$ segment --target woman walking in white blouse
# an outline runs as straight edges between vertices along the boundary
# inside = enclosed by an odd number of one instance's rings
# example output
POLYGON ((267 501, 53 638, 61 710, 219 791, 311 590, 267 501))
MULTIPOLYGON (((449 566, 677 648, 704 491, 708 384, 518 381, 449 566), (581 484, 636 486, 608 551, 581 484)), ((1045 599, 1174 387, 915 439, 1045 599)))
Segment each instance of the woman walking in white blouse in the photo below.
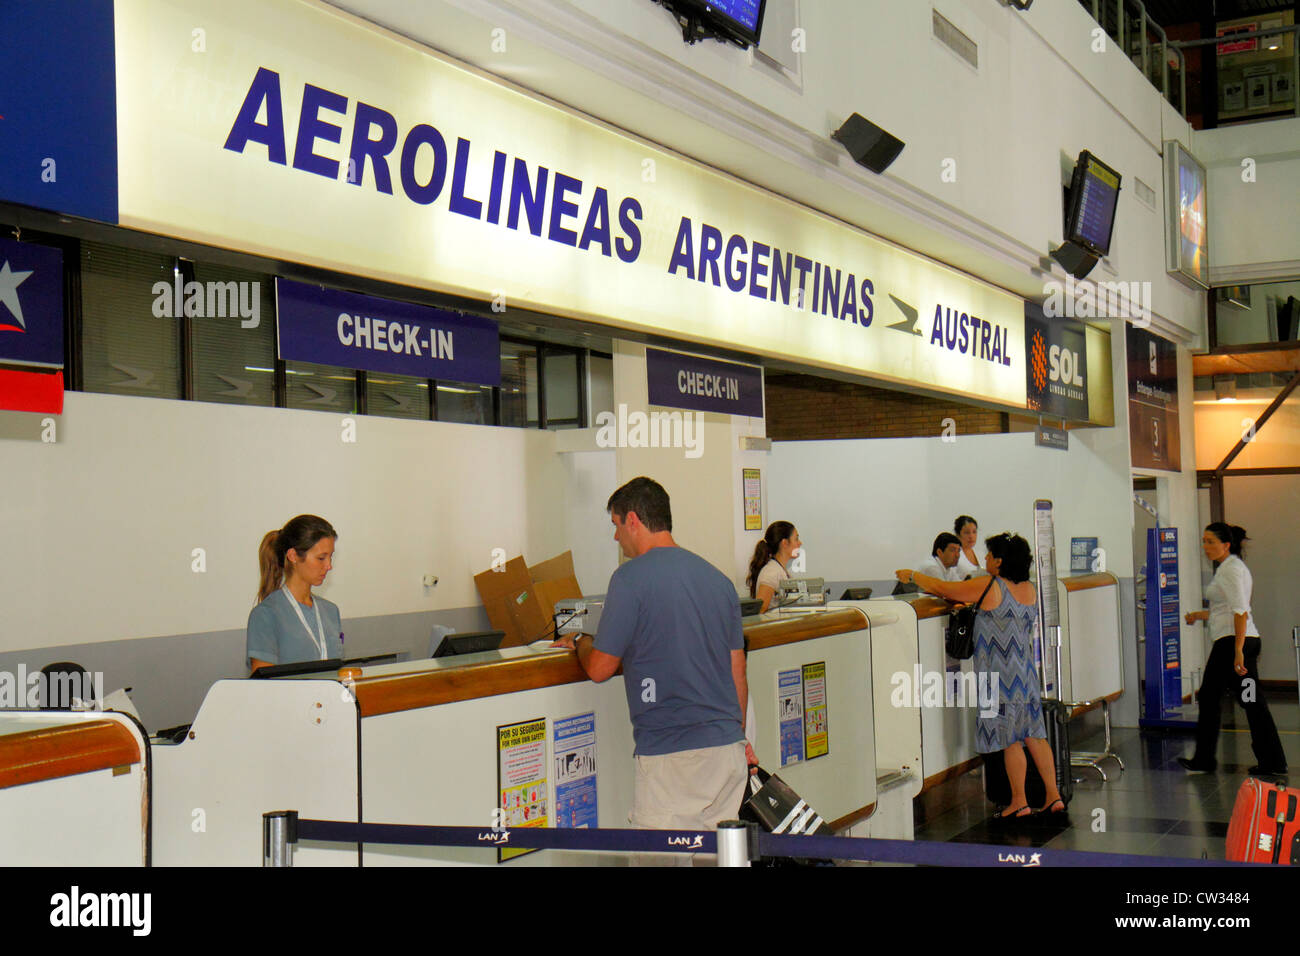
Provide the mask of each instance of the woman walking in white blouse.
POLYGON ((1201 542, 1206 557, 1219 564, 1211 583, 1205 590, 1210 609, 1185 614, 1187 624, 1208 619, 1211 635, 1215 638, 1198 695, 1199 707, 1196 750, 1192 758, 1178 758, 1178 763, 1190 772, 1212 772, 1217 768, 1216 749, 1220 725, 1221 698, 1228 687, 1245 709, 1250 728, 1252 748, 1258 763, 1248 769, 1251 775, 1274 775, 1287 773, 1287 762, 1275 724, 1260 692, 1257 662, 1262 644, 1251 613, 1252 577, 1241 556, 1246 533, 1243 528, 1216 521, 1206 528, 1201 542))

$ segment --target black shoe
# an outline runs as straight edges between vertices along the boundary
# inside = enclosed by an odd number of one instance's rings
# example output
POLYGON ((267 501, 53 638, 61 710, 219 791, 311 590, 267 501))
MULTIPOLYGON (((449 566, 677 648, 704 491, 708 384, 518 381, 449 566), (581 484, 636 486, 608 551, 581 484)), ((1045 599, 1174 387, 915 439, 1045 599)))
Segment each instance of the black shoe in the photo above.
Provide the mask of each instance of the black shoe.
POLYGON ((1287 775, 1289 769, 1285 766, 1280 768, 1266 769, 1259 765, 1248 768, 1248 774, 1252 776, 1282 776, 1287 775))
POLYGON ((996 813, 988 820, 988 826, 992 829, 1017 827, 1031 821, 1033 816, 1032 809, 1026 805, 1020 808, 1014 813, 1010 814, 996 813))
POLYGON ((1213 773, 1217 770, 1216 765, 1206 765, 1194 763, 1190 758, 1184 757, 1180 757, 1175 761, 1188 772, 1193 774, 1202 773, 1213 773))

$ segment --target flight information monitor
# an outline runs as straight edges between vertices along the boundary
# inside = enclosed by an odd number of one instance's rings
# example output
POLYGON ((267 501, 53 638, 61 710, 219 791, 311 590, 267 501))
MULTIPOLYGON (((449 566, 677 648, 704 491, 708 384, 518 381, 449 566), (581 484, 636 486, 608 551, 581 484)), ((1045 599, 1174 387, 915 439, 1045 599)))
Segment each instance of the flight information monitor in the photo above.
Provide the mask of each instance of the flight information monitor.
POLYGON ((1098 256, 1106 256, 1109 251, 1120 189, 1121 175, 1085 150, 1079 155, 1071 185, 1071 204, 1067 221, 1066 239, 1084 247, 1098 256))
POLYGON ((659 0, 682 16, 688 16, 697 21, 705 35, 715 36, 735 42, 742 46, 758 45, 765 11, 766 0, 659 0))

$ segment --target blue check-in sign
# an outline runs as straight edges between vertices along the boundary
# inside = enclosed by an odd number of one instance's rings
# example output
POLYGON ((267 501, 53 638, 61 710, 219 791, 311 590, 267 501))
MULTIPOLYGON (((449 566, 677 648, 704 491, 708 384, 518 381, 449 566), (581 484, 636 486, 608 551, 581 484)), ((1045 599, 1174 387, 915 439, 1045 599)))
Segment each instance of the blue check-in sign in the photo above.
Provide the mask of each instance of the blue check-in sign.
POLYGON ((495 322, 482 317, 284 280, 276 279, 278 351, 282 359, 438 380, 495 386, 500 384, 499 331, 495 322))
POLYGON ((0 238, 0 362, 61 369, 64 364, 63 276, 62 253, 58 248, 0 238))
POLYGON ((707 412, 715 412, 754 417, 763 417, 763 376, 761 368, 650 348, 646 349, 649 404, 707 412))

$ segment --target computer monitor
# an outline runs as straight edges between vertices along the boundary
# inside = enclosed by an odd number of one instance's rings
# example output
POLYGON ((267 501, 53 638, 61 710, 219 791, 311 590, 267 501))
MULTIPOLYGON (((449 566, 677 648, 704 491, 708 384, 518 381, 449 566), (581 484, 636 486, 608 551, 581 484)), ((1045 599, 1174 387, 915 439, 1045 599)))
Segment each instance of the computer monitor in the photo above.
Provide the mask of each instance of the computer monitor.
POLYGON ((742 598, 740 601, 740 606, 742 617, 747 617, 760 614, 762 609, 762 601, 758 599, 742 598))
POLYGON ((261 679, 291 676, 312 673, 333 673, 346 666, 361 666, 394 663, 403 659, 405 655, 401 653, 388 653, 348 659, 333 658, 322 660, 314 660, 264 666, 253 672, 249 677, 261 679))
POLYGON ((906 583, 900 581, 896 582, 891 592, 891 596, 898 595, 912 594, 919 593, 920 589, 915 583, 910 582, 906 583))
POLYGON ((505 636, 504 631, 496 630, 492 631, 447 634, 442 639, 432 656, 436 658, 484 652, 499 649, 505 636))
POLYGON ((868 600, 871 596, 873 588, 867 587, 854 587, 852 588, 846 588, 840 599, 841 601, 858 600, 868 600))

